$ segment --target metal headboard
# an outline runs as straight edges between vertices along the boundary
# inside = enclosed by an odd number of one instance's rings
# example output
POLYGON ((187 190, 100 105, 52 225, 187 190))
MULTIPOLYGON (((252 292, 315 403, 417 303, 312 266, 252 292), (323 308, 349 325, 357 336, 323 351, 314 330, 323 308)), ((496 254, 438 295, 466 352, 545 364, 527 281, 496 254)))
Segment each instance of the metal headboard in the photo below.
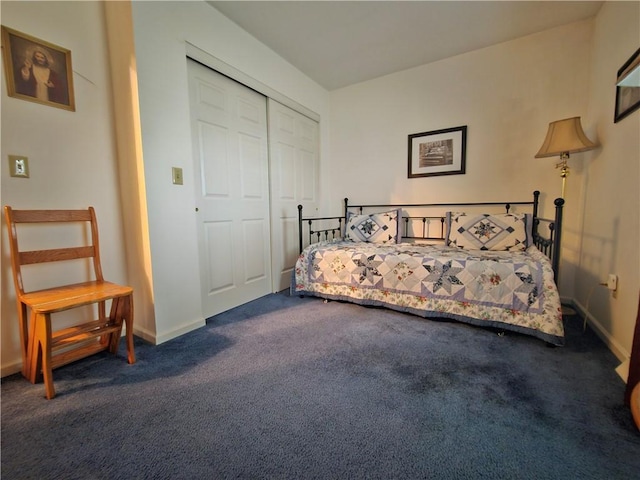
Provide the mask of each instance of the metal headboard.
MULTIPOLYGON (((564 199, 558 198, 554 201, 555 207, 555 216, 554 220, 538 217, 540 191, 533 191, 533 201, 499 202, 436 203, 420 204, 373 204, 349 205, 348 197, 344 199, 344 215, 340 216, 318 217, 304 217, 302 204, 298 206, 299 246, 300 253, 304 247, 304 224, 308 224, 308 244, 343 238, 349 212, 355 210, 361 214, 366 209, 392 209, 399 208, 406 209, 451 207, 503 206, 507 214, 513 206, 531 206, 533 219, 532 231, 534 245, 551 260, 555 278, 557 283, 560 252, 560 245, 563 207, 564 199), (541 224, 547 224, 547 234, 543 235, 540 229, 541 224)), ((413 240, 444 241, 446 233, 445 228, 445 217, 441 215, 432 216, 422 215, 403 215, 403 225, 402 239, 413 240), (415 228, 409 229, 413 222, 422 223, 421 235, 416 235, 415 228), (434 223, 437 232, 431 231, 434 223)))

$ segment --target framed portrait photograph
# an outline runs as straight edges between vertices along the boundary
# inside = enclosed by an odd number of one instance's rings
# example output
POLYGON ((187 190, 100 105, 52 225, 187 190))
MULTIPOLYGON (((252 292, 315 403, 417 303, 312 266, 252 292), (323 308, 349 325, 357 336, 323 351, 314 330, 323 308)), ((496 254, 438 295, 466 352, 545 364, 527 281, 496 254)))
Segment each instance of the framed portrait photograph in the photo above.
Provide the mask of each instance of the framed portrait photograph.
POLYGON ((75 111, 75 105, 73 87, 73 74, 71 62, 71 51, 9 28, 1 25, 2 45, 8 96, 72 111, 75 111))
POLYGON ((614 123, 618 122, 639 108, 640 108, 640 48, 621 66, 617 73, 614 123))
POLYGON ((467 126, 450 128, 408 135, 408 178, 446 175, 465 174, 466 140, 467 126))

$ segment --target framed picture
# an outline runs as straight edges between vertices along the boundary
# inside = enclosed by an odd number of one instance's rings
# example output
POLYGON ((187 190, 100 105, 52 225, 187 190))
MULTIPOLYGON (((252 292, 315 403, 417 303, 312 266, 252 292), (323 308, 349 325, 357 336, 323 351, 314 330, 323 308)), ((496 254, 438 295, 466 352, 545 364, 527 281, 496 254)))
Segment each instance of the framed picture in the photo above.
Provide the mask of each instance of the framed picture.
POLYGON ((640 49, 638 49, 617 72, 616 93, 614 123, 616 123, 630 114, 640 107, 640 49))
POLYGON ((466 138, 467 126, 456 127, 408 135, 408 177, 411 178, 431 176, 465 174, 466 138))
POLYGON ((8 96, 68 110, 75 111, 75 105, 73 87, 73 73, 71 63, 71 51, 6 27, 2 25, 1 30, 3 53, 8 96))

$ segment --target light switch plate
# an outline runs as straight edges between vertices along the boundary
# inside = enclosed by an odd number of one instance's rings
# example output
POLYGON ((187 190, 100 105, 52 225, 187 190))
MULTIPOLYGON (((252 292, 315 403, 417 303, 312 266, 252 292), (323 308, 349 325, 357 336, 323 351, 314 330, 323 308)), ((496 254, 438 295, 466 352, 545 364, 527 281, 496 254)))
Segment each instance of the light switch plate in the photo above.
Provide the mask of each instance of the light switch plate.
POLYGON ((24 156, 14 155, 8 155, 9 163, 10 173, 10 177, 29 178, 29 171, 28 158, 24 156))
POLYGON ((172 167, 172 180, 174 185, 183 185, 183 175, 182 168, 176 167, 172 167))

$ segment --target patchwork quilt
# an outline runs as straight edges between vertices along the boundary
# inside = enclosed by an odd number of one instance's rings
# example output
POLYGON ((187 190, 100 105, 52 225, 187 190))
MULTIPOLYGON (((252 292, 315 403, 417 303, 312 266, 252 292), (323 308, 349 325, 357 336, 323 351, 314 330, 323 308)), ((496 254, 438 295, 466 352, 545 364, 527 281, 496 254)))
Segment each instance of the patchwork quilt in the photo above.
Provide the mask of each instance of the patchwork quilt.
POLYGON ((555 284, 550 260, 534 246, 520 251, 492 251, 470 250, 441 245, 424 245, 405 243, 387 245, 348 241, 316 243, 308 246, 298 258, 292 280, 291 293, 347 301, 359 304, 381 306, 430 318, 447 318, 471 324, 519 332, 534 336, 554 345, 564 345, 564 332, 559 294, 555 284))

